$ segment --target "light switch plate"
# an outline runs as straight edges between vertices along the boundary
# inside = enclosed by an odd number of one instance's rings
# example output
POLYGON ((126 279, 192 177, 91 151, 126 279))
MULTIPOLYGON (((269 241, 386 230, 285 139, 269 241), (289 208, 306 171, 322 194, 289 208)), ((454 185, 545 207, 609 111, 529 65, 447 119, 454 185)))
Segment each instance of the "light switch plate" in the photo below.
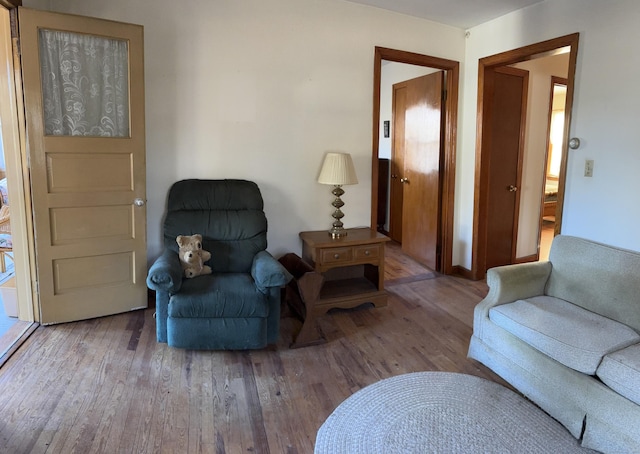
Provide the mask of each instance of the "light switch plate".
POLYGON ((592 160, 585 160, 585 165, 584 176, 587 177, 592 177, 593 175, 594 161, 592 160))

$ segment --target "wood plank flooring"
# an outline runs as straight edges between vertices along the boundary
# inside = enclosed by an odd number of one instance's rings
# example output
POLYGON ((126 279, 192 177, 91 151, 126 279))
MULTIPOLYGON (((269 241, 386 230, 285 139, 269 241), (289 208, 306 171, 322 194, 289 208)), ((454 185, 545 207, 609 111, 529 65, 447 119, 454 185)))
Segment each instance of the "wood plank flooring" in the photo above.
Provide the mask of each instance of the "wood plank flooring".
POLYGON ((356 391, 383 378, 415 371, 437 370, 467 373, 505 383, 485 367, 465 357, 472 330, 473 307, 487 292, 486 284, 433 273, 402 254, 398 246, 388 243, 384 285, 390 294, 387 308, 332 312, 319 321, 328 342, 322 345, 291 350, 287 347, 301 322, 286 315, 282 320, 279 344, 257 352, 208 352, 177 350, 156 342, 153 310, 139 311, 95 320, 38 328, 0 370, 0 453, 312 453, 318 428, 341 402, 356 391))

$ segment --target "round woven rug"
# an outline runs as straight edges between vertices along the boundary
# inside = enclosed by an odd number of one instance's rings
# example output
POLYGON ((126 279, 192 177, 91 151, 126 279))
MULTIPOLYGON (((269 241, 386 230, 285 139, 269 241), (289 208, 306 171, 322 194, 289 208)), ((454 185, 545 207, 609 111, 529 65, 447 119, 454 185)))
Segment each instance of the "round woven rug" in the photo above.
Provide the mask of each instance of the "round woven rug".
POLYGON ((315 454, 390 453, 583 453, 593 451, 582 448, 565 428, 529 401, 497 383, 469 375, 443 372, 419 372, 392 377, 366 387, 345 400, 327 419, 318 431, 315 448, 315 454))

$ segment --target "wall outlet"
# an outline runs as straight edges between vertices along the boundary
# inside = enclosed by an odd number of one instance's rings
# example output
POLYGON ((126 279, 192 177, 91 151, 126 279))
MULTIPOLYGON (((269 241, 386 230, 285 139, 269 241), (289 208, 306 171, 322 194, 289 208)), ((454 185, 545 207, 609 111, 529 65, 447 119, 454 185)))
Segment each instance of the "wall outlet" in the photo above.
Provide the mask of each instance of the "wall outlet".
POLYGON ((585 164, 584 175, 586 177, 592 177, 593 175, 594 161, 592 160, 585 160, 585 164))

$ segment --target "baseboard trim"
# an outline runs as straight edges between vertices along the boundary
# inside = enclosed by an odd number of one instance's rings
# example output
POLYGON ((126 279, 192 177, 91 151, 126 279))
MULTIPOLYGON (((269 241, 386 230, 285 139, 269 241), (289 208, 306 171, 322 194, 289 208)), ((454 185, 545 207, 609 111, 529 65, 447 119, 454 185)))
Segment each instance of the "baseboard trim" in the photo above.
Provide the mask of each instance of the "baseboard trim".
POLYGON ((513 263, 516 264, 534 262, 538 261, 539 258, 537 254, 532 254, 532 255, 520 257, 515 259, 513 263))
POLYGON ((472 271, 465 268, 459 265, 456 265, 452 267, 452 272, 451 274, 460 276, 467 279, 472 280, 477 280, 474 275, 472 271))

